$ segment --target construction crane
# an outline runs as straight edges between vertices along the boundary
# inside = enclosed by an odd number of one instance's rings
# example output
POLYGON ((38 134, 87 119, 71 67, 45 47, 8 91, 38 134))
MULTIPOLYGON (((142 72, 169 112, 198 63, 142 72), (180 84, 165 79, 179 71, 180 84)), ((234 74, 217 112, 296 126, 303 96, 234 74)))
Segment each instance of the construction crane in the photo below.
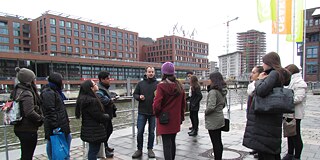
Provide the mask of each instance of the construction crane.
MULTIPOLYGON (((235 17, 237 18, 234 18, 230 20, 229 20, 226 22, 225 23, 227 26, 227 36, 226 39, 227 37, 226 48, 226 54, 228 54, 229 50, 229 23, 233 21, 238 20, 239 17, 235 17)), ((227 77, 231 76, 230 75, 230 61, 228 57, 227 66, 227 77)))

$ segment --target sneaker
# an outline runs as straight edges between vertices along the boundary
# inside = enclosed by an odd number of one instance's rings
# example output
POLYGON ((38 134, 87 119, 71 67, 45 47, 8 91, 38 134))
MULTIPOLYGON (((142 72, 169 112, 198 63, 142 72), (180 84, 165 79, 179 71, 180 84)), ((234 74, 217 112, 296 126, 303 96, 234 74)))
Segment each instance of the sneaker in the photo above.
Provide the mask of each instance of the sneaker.
POLYGON ((137 150, 132 156, 132 158, 140 158, 142 155, 142 150, 137 150))
POLYGON ((151 158, 155 158, 155 154, 152 149, 148 149, 148 157, 151 158))
POLYGON ((281 160, 293 160, 294 156, 290 154, 286 154, 281 160))

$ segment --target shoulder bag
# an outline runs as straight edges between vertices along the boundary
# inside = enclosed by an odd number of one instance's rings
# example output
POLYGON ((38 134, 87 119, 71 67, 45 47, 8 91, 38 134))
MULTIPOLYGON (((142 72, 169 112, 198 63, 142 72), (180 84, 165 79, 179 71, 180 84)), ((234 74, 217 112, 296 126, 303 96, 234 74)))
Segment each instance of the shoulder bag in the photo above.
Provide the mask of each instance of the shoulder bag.
POLYGON ((283 122, 283 135, 284 137, 288 137, 295 136, 297 134, 296 129, 296 122, 295 115, 294 115, 292 120, 288 122, 286 117, 285 119, 284 117, 283 122))
POLYGON ((273 88, 272 92, 267 95, 266 97, 262 97, 255 95, 253 99, 254 107, 254 112, 257 113, 271 114, 286 113, 294 113, 294 93, 292 89, 290 89, 279 87, 275 87, 277 88, 273 88))

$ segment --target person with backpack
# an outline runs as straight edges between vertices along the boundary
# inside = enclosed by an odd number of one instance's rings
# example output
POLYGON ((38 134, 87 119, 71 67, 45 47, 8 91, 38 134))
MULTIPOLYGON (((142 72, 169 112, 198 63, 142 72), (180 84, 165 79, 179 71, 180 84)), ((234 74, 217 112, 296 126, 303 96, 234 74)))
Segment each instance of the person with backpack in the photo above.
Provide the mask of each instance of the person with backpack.
POLYGON ((48 84, 44 85, 41 90, 41 94, 40 95, 43 102, 41 106, 43 113, 45 117, 44 126, 45 135, 45 139, 47 139, 47 151, 48 159, 52 160, 52 145, 50 140, 50 136, 51 136, 57 132, 61 132, 64 133, 69 148, 70 150, 71 138, 68 114, 66 110, 66 108, 64 104, 64 100, 66 100, 66 96, 65 96, 62 91, 63 87, 62 79, 63 81, 62 75, 59 73, 54 72, 49 75, 48 80, 48 84))
POLYGON ((15 135, 19 138, 20 142, 21 150, 21 158, 19 159, 26 160, 32 160, 33 155, 37 144, 38 133, 38 129, 43 123, 44 118, 40 109, 41 101, 40 97, 37 91, 37 88, 35 84, 35 79, 36 77, 33 71, 29 69, 16 67, 15 70, 17 74, 16 78, 18 79, 18 83, 11 94, 11 99, 19 102, 22 117, 23 117, 21 121, 14 125, 14 131, 15 135))

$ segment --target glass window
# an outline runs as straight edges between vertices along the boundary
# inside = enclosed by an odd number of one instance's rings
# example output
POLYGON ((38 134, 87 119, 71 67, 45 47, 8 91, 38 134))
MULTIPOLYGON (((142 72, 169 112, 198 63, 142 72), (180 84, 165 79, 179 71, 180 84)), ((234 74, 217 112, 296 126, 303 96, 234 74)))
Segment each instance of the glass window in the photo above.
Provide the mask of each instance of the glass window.
POLYGON ((106 38, 107 43, 108 42, 110 42, 110 37, 108 35, 106 38))
POLYGON ((86 41, 84 40, 82 40, 81 44, 83 45, 81 46, 86 46, 86 41))
POLYGON ((66 46, 62 45, 61 44, 60 49, 61 51, 65 52, 66 50, 66 46))
POLYGON ((88 48, 88 54, 93 54, 93 50, 90 48, 88 48))
POLYGON ((118 44, 123 44, 123 40, 122 39, 118 39, 118 44))
POLYGON ((9 34, 9 32, 7 28, 0 28, 0 34, 7 35, 9 34))
POLYGON ((20 47, 18 46, 14 46, 14 51, 20 51, 20 47))
POLYGON ((107 35, 110 35, 110 30, 108 28, 106 31, 107 35))
POLYGON ((67 30, 67 34, 66 32, 67 36, 72 36, 72 30, 67 30))
POLYGON ((128 39, 128 33, 125 33, 124 36, 125 39, 128 39))
POLYGON ((112 49, 114 50, 118 49, 116 47, 116 44, 112 44, 112 49))
POLYGON ((95 55, 98 55, 99 54, 99 50, 97 49, 95 49, 94 52, 95 55))
POLYGON ((85 25, 81 24, 80 27, 81 30, 84 31, 85 31, 85 25))
POLYGON ((71 44, 71 38, 67 38, 67 44, 71 44))
POLYGON ((317 62, 306 62, 307 70, 307 74, 317 74, 318 72, 318 67, 317 62))
POLYGON ((63 44, 65 43, 65 38, 64 37, 60 37, 60 43, 63 44))
POLYGON ((307 58, 317 58, 318 56, 318 47, 316 46, 312 46, 314 47, 307 47, 307 58))
POLYGON ((122 45, 118 45, 118 50, 122 51, 123 50, 123 46, 122 45))
POLYGON ((117 32, 113 30, 112 31, 112 36, 116 36, 115 37, 117 36, 117 32))
POLYGON ((60 35, 65 35, 65 29, 60 29, 60 35))
POLYGON ((73 47, 72 46, 68 46, 67 48, 67 52, 70 53, 74 52, 73 51, 73 47))
POLYGON ((97 34, 94 35, 94 40, 99 40, 99 35, 97 34))
POLYGON ((120 52, 118 53, 118 57, 122 58, 123 54, 124 53, 120 52))
POLYGON ((59 25, 60 27, 64 27, 65 26, 65 22, 63 20, 59 20, 59 25))
POLYGON ((105 29, 103 28, 101 28, 101 34, 105 34, 105 29))
POLYGON ((105 41, 105 36, 101 36, 101 41, 105 41))
POLYGON ((103 50, 101 50, 100 53, 100 55, 105 55, 105 51, 103 50))
POLYGON ((20 23, 16 22, 13 22, 13 28, 15 29, 19 29, 20 27, 20 23))
POLYGON ((14 30, 13 33, 14 36, 20 36, 20 31, 18 30, 14 30))
POLYGON ((74 31, 74 35, 75 37, 79 37, 79 32, 78 31, 74 31))
POLYGON ((73 26, 74 29, 78 30, 79 28, 79 24, 78 23, 74 23, 73 26))
POLYGON ((51 47, 52 52, 53 51, 57 51, 57 45, 52 44, 51 47))
POLYGON ((0 45, 0 51, 8 51, 9 50, 9 46, 4 45, 0 45))
POLYGON ((88 39, 93 39, 93 35, 90 33, 88 33, 87 36, 88 39))
POLYGON ((80 48, 78 47, 75 48, 75 53, 80 53, 80 48))
POLYGON ((112 37, 112 43, 117 43, 117 38, 112 37))
POLYGON ((82 48, 82 54, 86 54, 87 53, 87 49, 86 48, 82 48))
POLYGON ((100 46, 99 42, 94 42, 94 46, 95 48, 99 48, 100 46))
POLYGON ((123 35, 122 32, 118 32, 118 37, 121 38, 122 38, 123 35))
POLYGON ((9 43, 9 38, 7 37, 0 37, 0 43, 9 43))
POLYGON ((99 28, 98 27, 94 27, 94 33, 99 33, 99 28))
POLYGON ((71 28, 72 26, 71 27, 71 22, 66 22, 66 26, 67 28, 71 28))
POLYGON ((105 43, 101 43, 101 49, 105 49, 105 43))
POLYGON ((90 32, 92 32, 92 26, 87 25, 89 26, 87 26, 87 31, 90 32))
POLYGON ((14 38, 14 44, 20 44, 20 39, 14 38))
POLYGON ((54 18, 50 18, 50 25, 56 25, 56 20, 54 18))
POLYGON ((56 28, 54 27, 50 27, 50 33, 52 34, 56 34, 56 28))
POLYGON ((57 42, 57 37, 56 36, 52 36, 50 37, 51 41, 52 42, 57 42))
POLYGON ((82 38, 86 38, 86 33, 85 32, 81 32, 81 36, 82 38))
POLYGON ((79 45, 79 39, 74 39, 74 43, 75 45, 79 45))
POLYGON ((93 46, 93 42, 92 41, 88 41, 88 46, 91 47, 93 46))

